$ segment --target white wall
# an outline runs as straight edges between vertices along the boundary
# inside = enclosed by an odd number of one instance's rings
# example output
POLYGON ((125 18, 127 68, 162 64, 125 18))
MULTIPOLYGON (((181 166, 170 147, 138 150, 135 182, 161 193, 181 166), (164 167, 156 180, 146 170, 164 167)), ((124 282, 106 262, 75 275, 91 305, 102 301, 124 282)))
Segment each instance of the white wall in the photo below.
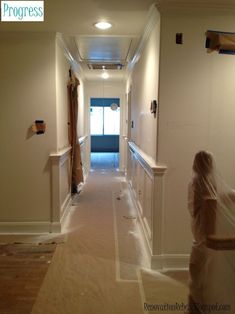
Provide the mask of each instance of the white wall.
POLYGON ((82 79, 80 77, 79 80, 80 84, 78 87, 78 121, 77 125, 78 135, 80 137, 87 135, 87 133, 85 129, 85 107, 84 90, 84 83, 82 79))
MULTIPOLYGON (((85 114, 86 118, 86 122, 87 134, 89 134, 90 116, 89 112, 90 106, 90 98, 96 97, 97 98, 120 98, 121 121, 120 136, 120 170, 123 171, 124 169, 124 140, 123 138, 126 134, 126 128, 124 127, 125 119, 125 82, 115 81, 101 80, 99 81, 90 81, 85 82, 85 102, 86 112, 85 114)), ((88 145, 88 150, 90 153, 90 145, 88 145)))
POLYGON ((134 123, 134 128, 131 129, 131 140, 138 146, 148 155, 154 160, 156 160, 157 148, 157 119, 150 112, 151 100, 158 100, 159 65, 160 23, 160 18, 158 18, 140 58, 138 62, 135 66, 131 78, 131 100, 131 119, 134 123))
POLYGON ((69 62, 65 56, 63 49, 58 39, 56 41, 56 91, 57 113, 57 150, 60 150, 64 148, 69 146, 68 135, 68 127, 69 115, 68 108, 69 110, 68 99, 68 95, 67 86, 69 79, 69 72, 70 66, 69 62))
POLYGON ((166 16, 162 17, 160 79, 160 97, 158 162, 166 165, 168 169, 165 179, 164 240, 165 253, 189 253, 191 242, 190 219, 187 209, 187 185, 190 179, 193 156, 199 149, 206 149, 212 151, 217 161, 219 168, 229 183, 235 185, 235 173, 234 168, 235 148, 233 137, 235 130, 235 91, 234 87, 235 75, 235 56, 227 55, 219 55, 215 52, 208 55, 205 48, 205 34, 207 30, 235 31, 235 22, 233 16, 209 16, 197 14, 198 15, 166 16), (183 33, 183 45, 175 45, 175 35, 178 31, 183 33))
POLYGON ((0 170, 1 176, 0 199, 0 222, 30 222, 34 221, 43 222, 50 220, 50 170, 49 155, 51 151, 56 150, 56 109, 55 86, 55 34, 45 33, 7 33, 1 32, 0 37, 0 119, 0 135, 1 155, 0 170), (35 135, 30 132, 30 127, 36 119, 44 119, 47 125, 47 129, 45 135, 35 135))

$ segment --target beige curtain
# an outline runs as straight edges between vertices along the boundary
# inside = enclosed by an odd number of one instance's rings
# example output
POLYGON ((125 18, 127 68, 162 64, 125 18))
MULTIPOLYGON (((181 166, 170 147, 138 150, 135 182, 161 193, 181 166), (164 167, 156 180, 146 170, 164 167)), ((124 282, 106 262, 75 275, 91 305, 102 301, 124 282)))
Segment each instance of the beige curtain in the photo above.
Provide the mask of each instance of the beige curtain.
POLYGON ((81 155, 80 145, 79 143, 77 131, 78 109, 78 91, 79 81, 70 69, 70 79, 68 85, 69 111, 69 128, 68 132, 69 136, 69 141, 72 148, 71 153, 71 193, 77 193, 77 186, 84 180, 83 175, 81 155))

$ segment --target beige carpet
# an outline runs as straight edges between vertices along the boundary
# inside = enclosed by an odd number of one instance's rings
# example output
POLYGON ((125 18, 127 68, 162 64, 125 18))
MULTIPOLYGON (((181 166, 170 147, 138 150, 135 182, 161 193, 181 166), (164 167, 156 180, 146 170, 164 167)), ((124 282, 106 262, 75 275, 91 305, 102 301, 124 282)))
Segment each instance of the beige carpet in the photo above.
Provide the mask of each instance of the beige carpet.
POLYGON ((58 244, 57 248, 33 309, 32 314, 120 314, 134 314, 155 312, 146 310, 146 304, 156 304, 182 302, 186 302, 187 294, 187 273, 169 274, 163 274, 149 271, 146 256, 135 210, 130 199, 127 187, 124 179, 119 172, 107 170, 97 170, 90 175, 79 197, 75 198, 69 214, 65 229, 67 240, 64 244, 58 244))

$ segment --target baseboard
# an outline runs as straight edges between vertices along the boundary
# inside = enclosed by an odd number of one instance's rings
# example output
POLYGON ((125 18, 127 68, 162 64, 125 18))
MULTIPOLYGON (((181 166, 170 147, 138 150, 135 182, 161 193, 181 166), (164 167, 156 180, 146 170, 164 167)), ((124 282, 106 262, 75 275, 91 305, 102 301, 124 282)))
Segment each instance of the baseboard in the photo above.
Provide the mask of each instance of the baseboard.
POLYGON ((3 234, 33 234, 50 233, 52 228, 51 229, 52 225, 50 222, 0 222, 0 233, 3 234))
POLYGON ((189 254, 163 254, 161 255, 152 255, 151 258, 151 268, 157 270, 184 270, 188 269, 189 261, 189 254))
POLYGON ((50 233, 61 233, 62 225, 60 222, 52 222, 50 225, 50 233))

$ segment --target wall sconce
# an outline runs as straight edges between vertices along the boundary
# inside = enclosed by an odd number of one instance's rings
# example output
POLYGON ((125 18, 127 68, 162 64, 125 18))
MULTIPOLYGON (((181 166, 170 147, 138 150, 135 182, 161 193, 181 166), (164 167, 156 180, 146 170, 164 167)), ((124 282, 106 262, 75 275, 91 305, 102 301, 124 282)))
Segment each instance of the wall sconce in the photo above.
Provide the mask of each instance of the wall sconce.
POLYGON ((46 123, 45 125, 44 120, 35 120, 35 121, 31 128, 33 133, 38 134, 36 135, 44 134, 46 130, 46 123))
POLYGON ((156 116, 157 110, 157 101, 156 100, 152 100, 151 103, 150 112, 156 116))

